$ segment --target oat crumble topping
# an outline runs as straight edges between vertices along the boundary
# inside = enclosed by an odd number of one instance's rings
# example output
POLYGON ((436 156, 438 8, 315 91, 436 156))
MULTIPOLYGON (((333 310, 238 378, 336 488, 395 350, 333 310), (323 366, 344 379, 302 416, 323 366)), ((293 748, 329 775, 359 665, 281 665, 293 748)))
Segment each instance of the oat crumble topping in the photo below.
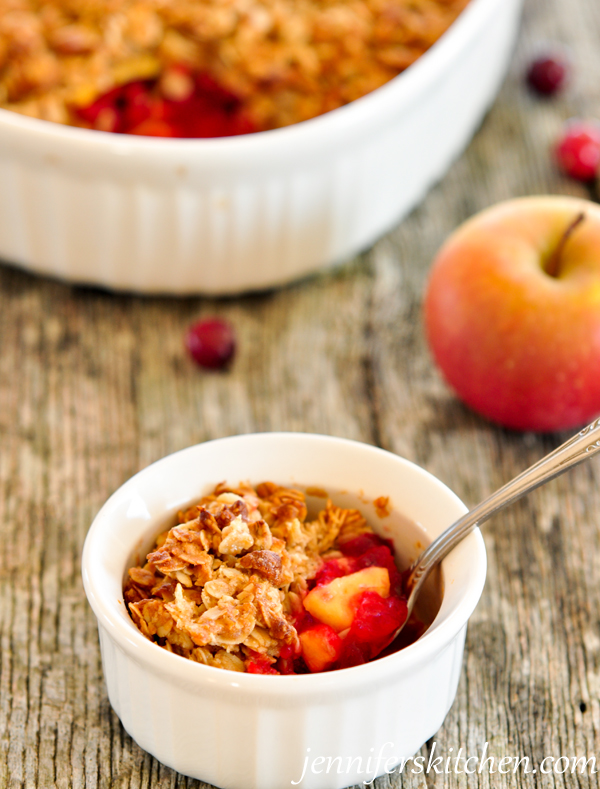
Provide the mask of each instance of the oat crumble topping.
POLYGON ((178 515, 178 524, 161 534, 143 566, 129 568, 124 594, 132 620, 145 636, 165 649, 206 665, 243 672, 258 660, 268 667, 281 657, 299 654, 299 639, 294 623, 308 590, 308 585, 326 561, 343 557, 338 548, 362 535, 374 534, 358 510, 339 508, 329 501, 315 520, 308 521, 304 494, 266 481, 254 488, 246 484, 233 488, 221 483, 214 492, 178 515))

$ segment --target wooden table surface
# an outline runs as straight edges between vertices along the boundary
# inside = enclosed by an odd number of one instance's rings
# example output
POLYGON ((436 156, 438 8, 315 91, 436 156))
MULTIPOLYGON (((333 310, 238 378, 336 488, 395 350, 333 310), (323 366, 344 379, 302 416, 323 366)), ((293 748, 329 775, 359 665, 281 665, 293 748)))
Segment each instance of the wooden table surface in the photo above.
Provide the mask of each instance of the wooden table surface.
MULTIPOLYGON (((157 763, 130 739, 109 707, 102 675, 95 620, 85 598, 80 575, 80 553, 90 521, 108 495, 136 471, 164 455, 197 442, 238 433, 281 430, 320 432, 376 444, 415 461, 437 475, 471 506, 565 439, 566 435, 517 434, 494 427, 467 410, 451 394, 432 365, 423 337, 421 307, 425 278, 434 253, 451 229, 476 211, 506 197, 539 193, 589 195, 586 188, 559 175, 548 151, 564 120, 573 115, 600 117, 600 4, 595 0, 526 0, 520 37, 509 74, 494 105, 467 150, 412 215, 365 254, 341 268, 270 293, 225 300, 131 297, 61 284, 5 266, 0 267, 0 787, 202 787, 157 763), (240 345, 235 362, 228 373, 203 373, 186 357, 181 340, 190 321, 218 313, 234 323, 240 345), (524 65, 544 40, 570 44, 576 72, 568 91, 554 101, 535 98, 523 87, 524 65)), ((490 755, 528 758, 539 765, 545 757, 600 756, 600 466, 594 460, 541 489, 485 526, 489 571, 484 595, 469 625, 463 671, 455 704, 435 740, 438 754, 476 756, 488 741, 490 755)), ((377 779, 376 787, 493 786, 598 786, 593 770, 566 774, 431 774, 377 779)))

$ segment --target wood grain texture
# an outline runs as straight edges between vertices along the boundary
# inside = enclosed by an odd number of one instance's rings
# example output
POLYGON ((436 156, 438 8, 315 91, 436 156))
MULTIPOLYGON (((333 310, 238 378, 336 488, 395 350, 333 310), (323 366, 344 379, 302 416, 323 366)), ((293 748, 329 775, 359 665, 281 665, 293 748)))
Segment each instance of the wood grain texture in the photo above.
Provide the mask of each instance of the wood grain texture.
MULTIPOLYGON (((168 453, 205 439, 253 431, 302 430, 348 437, 380 445, 422 464, 472 505, 567 437, 509 433, 489 425, 457 403, 434 369, 423 338, 420 306, 428 267, 437 248, 454 227, 477 210, 510 196, 540 193, 588 194, 584 188, 559 175, 549 153, 563 121, 572 115, 600 117, 600 5, 589 0, 526 0, 520 40, 505 85, 470 146, 414 213, 363 256, 335 272, 323 274, 275 292, 228 300, 135 298, 65 285, 2 267, 0 275, 0 787, 159 789, 203 786, 160 765, 128 738, 108 704, 102 676, 95 620, 85 599, 80 578, 80 553, 90 521, 108 495, 137 470, 168 453), (181 338, 191 320, 213 313, 229 317, 240 339, 236 361, 228 373, 202 374, 185 355, 181 338), (563 97, 548 102, 531 96, 523 86, 523 69, 540 44, 549 40, 571 45, 576 77, 563 97)), ((536 492, 485 527, 490 569, 485 592, 469 626, 463 674, 456 703, 435 739, 437 754, 477 756, 488 741, 490 755, 526 757, 539 764, 544 757, 600 755, 600 467, 590 463, 536 492)), ((596 774, 526 774, 397 775, 377 780, 376 787, 597 787, 596 774)), ((421 752, 430 756, 433 740, 421 752)))

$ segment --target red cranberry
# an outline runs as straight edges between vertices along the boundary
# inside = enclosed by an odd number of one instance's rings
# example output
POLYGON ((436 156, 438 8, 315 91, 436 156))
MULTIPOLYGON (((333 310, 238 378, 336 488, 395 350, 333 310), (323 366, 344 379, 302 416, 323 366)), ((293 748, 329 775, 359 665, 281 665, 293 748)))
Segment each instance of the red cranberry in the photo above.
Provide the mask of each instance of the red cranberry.
POLYGON ((188 330, 185 337, 185 343, 191 355, 200 366, 212 369, 219 369, 225 367, 233 357, 235 350, 235 337, 232 325, 225 320, 218 318, 210 318, 198 322, 192 325, 188 330))
POLYGON ((558 92, 566 83, 569 73, 569 64, 566 56, 560 53, 553 53, 540 56, 530 64, 527 74, 527 81, 530 87, 538 93, 544 95, 549 96, 558 92))
POLYGON ((246 672, 253 674, 265 674, 278 675, 280 672, 275 669, 267 658, 254 652, 246 664, 246 672))
POLYGON ((556 156, 560 169, 566 174, 573 178, 584 182, 591 180, 596 176, 600 163, 600 124, 593 121, 572 120, 567 124, 556 148, 556 156))

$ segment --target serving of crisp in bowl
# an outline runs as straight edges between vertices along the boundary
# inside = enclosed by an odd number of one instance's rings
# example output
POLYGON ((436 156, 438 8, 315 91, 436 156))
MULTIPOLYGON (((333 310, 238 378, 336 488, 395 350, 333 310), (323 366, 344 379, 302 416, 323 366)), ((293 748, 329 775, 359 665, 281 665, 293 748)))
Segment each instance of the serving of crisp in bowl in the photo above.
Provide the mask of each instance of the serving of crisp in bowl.
POLYGON ((486 557, 480 532, 474 531, 444 560, 439 576, 432 579, 417 615, 425 626, 403 643, 366 643, 364 623, 374 601, 387 613, 396 610, 392 592, 396 570, 382 556, 389 547, 401 572, 430 541, 467 509, 437 478, 394 454, 354 441, 300 433, 269 433, 219 439, 182 450, 145 468, 114 493, 95 518, 85 543, 82 567, 86 594, 97 618, 109 701, 132 738, 160 761, 186 775, 230 789, 275 789, 291 783, 312 789, 333 789, 371 780, 414 754, 440 727, 456 696, 467 623, 485 583, 486 557), (351 606, 331 608, 332 591, 346 593, 353 584, 351 606), (348 548, 362 542, 372 546, 366 553, 348 548))
MULTIPOLYGON (((22 8, 3 14, 0 29, 0 258, 31 270, 73 281, 141 292, 229 294, 272 287, 345 260, 367 247, 413 207, 466 144, 496 92, 506 69, 517 29, 521 0, 472 0, 427 50, 401 38, 402 0, 275 4, 295 10, 293 16, 274 23, 271 2, 253 3, 252 24, 245 26, 235 2, 220 5, 221 39, 216 17, 199 18, 212 4, 196 8, 197 19, 177 19, 177 7, 149 22, 133 2, 122 0, 123 10, 105 31, 96 17, 74 23, 77 3, 23 0, 22 7, 42 8, 31 23, 22 8), (140 41, 136 55, 120 61, 114 53, 133 39, 140 41), (216 120, 207 96, 226 113, 216 120), (141 17, 127 17, 129 6, 141 17), (23 57, 29 46, 36 56, 23 57)), ((415 7, 426 9, 416 20, 434 18, 427 8, 461 5, 459 0, 422 0, 415 7)), ((85 5, 85 9, 101 7, 104 0, 85 5)), ((434 39, 423 24, 425 42, 434 39)))

